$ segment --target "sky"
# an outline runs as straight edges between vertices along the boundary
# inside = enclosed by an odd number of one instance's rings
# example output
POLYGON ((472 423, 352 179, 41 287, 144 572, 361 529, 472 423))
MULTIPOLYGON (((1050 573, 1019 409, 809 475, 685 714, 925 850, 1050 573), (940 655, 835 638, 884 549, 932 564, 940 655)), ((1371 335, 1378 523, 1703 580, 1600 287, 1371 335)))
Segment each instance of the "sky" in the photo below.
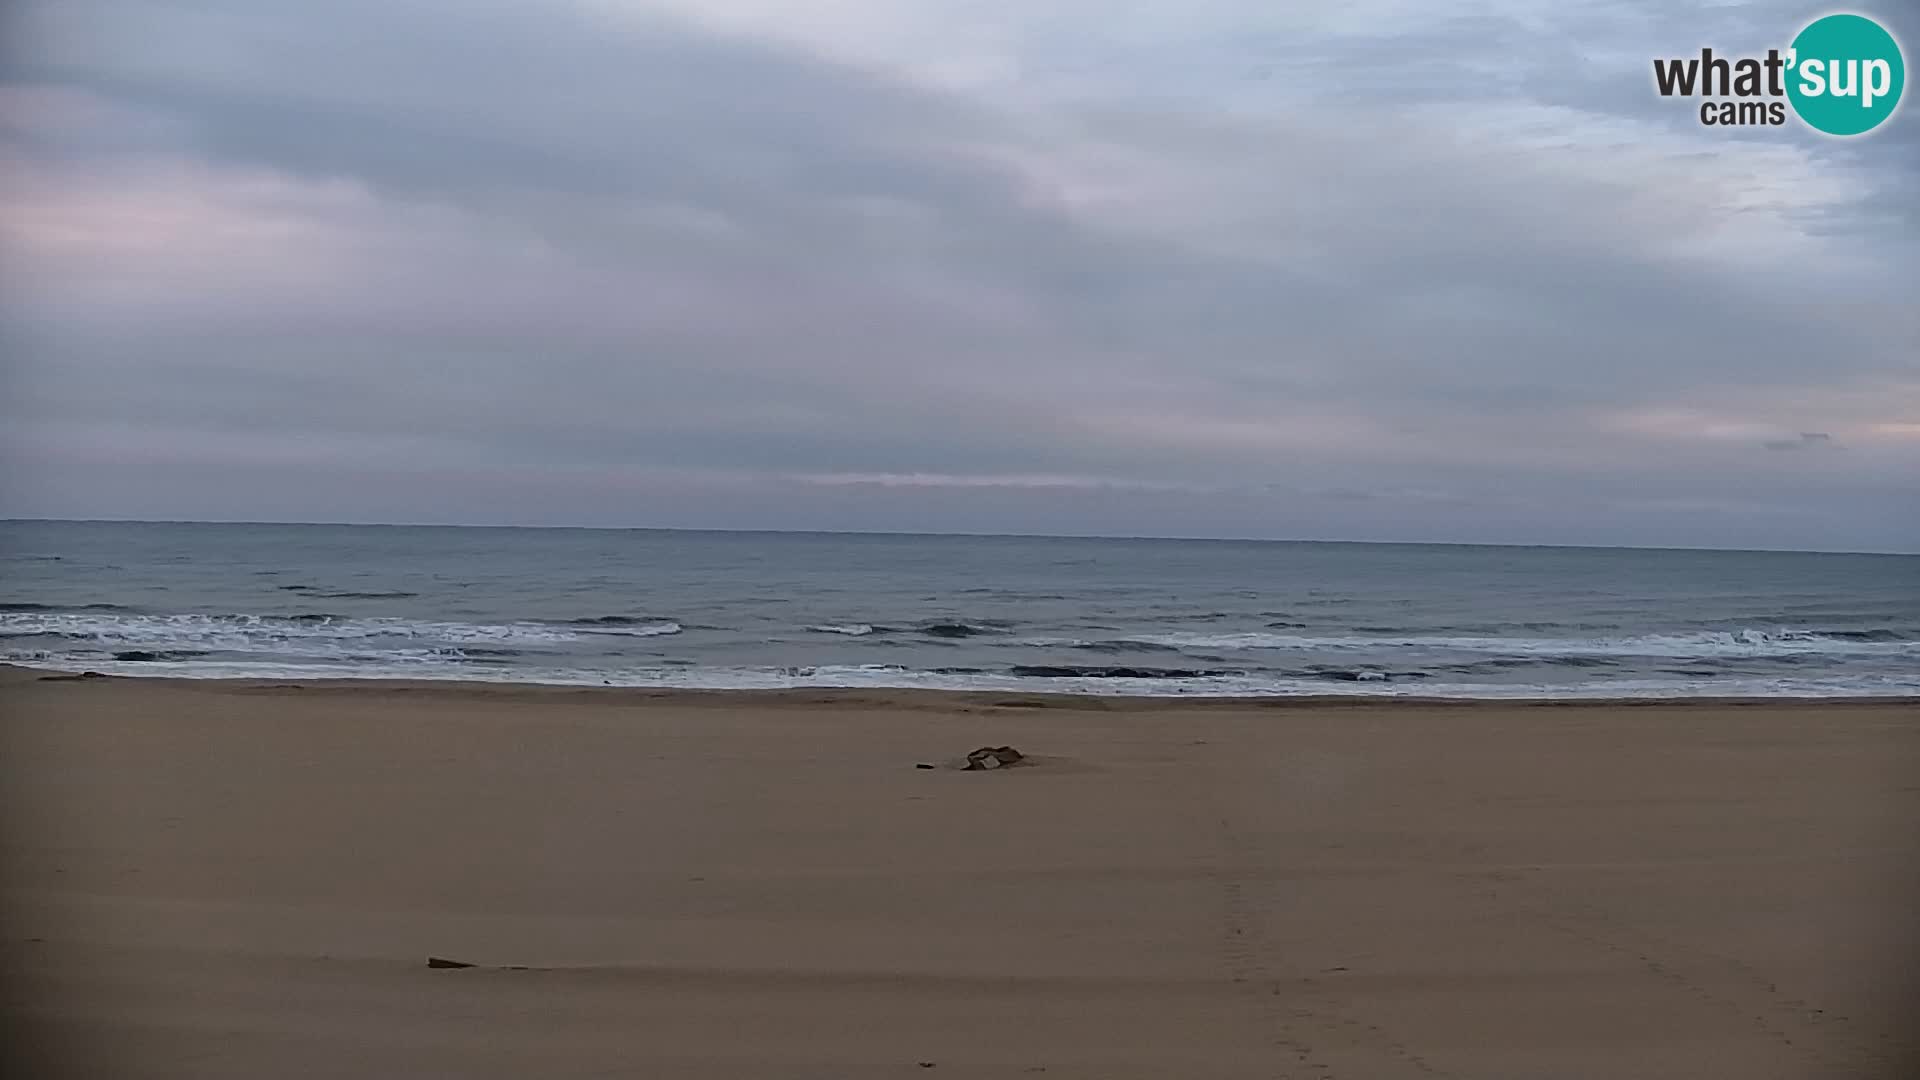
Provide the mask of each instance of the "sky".
MULTIPOLYGON (((1834 140, 1801 127, 1703 128, 1694 105, 1654 94, 1652 58, 1779 48, 1824 7, 1627 0, 1040 2, 1031 0, 24 0, 8 7, 0 72, 0 513, 4 516, 992 532, 1920 551, 1920 109, 1910 102, 1870 136, 1834 140)), ((1916 57, 1920 16, 1896 3, 1877 13, 1916 57)))

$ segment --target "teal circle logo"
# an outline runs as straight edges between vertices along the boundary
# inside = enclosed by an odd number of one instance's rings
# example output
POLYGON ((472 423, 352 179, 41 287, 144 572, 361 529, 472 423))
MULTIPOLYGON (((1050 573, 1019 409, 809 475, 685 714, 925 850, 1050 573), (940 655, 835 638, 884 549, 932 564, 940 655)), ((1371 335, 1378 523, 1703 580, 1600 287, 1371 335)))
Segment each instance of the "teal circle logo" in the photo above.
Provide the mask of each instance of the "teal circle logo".
POLYGON ((1788 97, 1797 115, 1812 128, 1833 136, 1853 136, 1872 130, 1893 114, 1904 89, 1904 59, 1898 44, 1889 32, 1872 19, 1852 14, 1834 14, 1818 19, 1801 30, 1791 44, 1788 97))

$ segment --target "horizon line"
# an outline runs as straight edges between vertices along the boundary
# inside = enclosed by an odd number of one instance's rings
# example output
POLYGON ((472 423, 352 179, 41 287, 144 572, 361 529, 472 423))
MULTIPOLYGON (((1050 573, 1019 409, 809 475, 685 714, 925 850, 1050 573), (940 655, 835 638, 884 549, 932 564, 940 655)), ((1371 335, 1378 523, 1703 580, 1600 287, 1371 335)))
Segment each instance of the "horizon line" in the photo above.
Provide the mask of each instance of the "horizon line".
POLYGON ((711 533, 725 534, 1066 540, 1153 541, 1163 542, 1425 546, 1610 551, 1658 551, 1741 554, 1809 554, 1920 557, 1920 550, 1901 551, 1845 549, 1753 548, 1643 544, 1596 544, 1459 541, 1320 539, 1275 537, 993 532, 948 532, 901 530, 854 530, 552 524, 540 525, 454 522, 329 521, 226 519, 0 517, 0 524, 218 525, 359 528, 421 528, 633 532, 711 533))

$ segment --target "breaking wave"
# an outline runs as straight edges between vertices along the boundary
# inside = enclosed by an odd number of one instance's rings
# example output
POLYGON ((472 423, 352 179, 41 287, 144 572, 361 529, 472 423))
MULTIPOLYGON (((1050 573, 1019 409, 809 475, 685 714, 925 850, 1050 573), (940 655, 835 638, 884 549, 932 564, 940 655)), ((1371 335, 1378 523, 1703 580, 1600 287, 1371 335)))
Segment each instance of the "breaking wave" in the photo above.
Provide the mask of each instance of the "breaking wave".
POLYGON ((605 635, 644 637, 673 635, 683 632, 684 627, 677 621, 655 617, 624 615, 615 614, 547 621, 547 625, 583 628, 582 632, 605 635))
POLYGON ((680 623, 672 621, 661 621, 623 625, 618 629, 609 629, 595 628, 582 631, 588 634, 638 637, 649 637, 677 635, 683 632, 684 628, 680 623))
POLYGON ((81 611, 131 612, 137 609, 109 603, 90 603, 67 606, 27 602, 0 602, 0 613, 19 613, 81 611))
POLYGON ((967 638, 1004 632, 1004 627, 996 624, 982 623, 977 624, 958 621, 937 621, 920 626, 917 631, 926 636, 940 638, 967 638))
POLYGON ((214 615, 192 614, 156 615, 111 615, 69 612, 0 612, 0 635, 62 639, 111 646, 162 649, 192 648, 228 651, 257 651, 303 642, 332 642, 417 640, 454 644, 464 643, 551 644, 577 640, 574 633, 535 623, 481 624, 406 620, 397 618, 354 619, 321 613, 282 615, 214 615))
POLYGON ((1920 643, 1904 633, 1889 630, 1825 631, 1743 629, 1601 638, 1518 638, 1491 636, 1410 635, 1355 635, 1315 636, 1253 632, 1215 634, 1195 633, 1148 634, 1131 639, 1149 645, 1228 650, 1294 650, 1305 651, 1396 648, 1563 657, 1671 657, 1762 656, 1786 653, 1920 653, 1920 643))

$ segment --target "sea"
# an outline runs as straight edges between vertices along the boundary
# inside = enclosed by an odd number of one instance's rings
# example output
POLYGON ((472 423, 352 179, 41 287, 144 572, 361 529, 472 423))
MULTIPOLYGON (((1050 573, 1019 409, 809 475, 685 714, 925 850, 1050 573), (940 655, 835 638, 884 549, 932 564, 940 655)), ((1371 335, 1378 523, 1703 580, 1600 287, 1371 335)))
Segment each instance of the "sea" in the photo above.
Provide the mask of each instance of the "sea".
POLYGON ((1920 556, 1556 547, 540 528, 12 521, 0 523, 0 662, 65 671, 194 678, 466 680, 672 688, 921 688, 1157 696, 1367 695, 1472 698, 1846 697, 1920 694, 1920 556))

